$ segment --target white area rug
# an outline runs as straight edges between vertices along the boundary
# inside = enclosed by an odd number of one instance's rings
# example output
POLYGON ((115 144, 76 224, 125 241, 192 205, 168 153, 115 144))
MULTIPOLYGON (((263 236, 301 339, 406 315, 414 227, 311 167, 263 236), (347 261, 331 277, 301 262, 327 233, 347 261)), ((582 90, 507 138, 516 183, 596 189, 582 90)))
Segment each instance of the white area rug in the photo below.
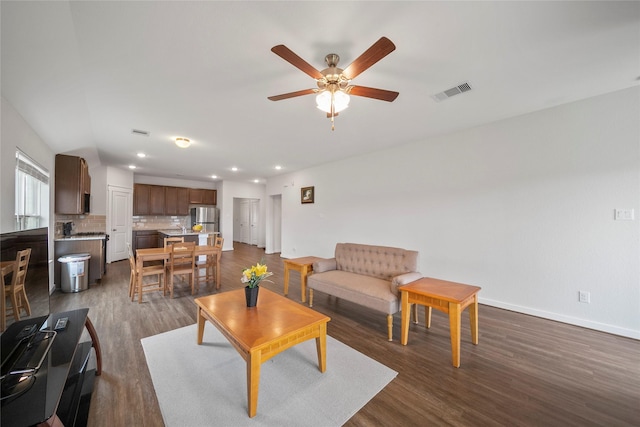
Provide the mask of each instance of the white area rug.
POLYGON ((260 380, 257 415, 249 419, 247 412, 246 363, 214 326, 207 323, 202 346, 196 344, 197 326, 193 325, 147 338, 141 340, 166 427, 224 426, 313 426, 326 427, 342 425, 348 420, 396 376, 396 372, 327 335, 327 368, 324 374, 319 371, 315 339, 297 345, 262 364, 260 380))

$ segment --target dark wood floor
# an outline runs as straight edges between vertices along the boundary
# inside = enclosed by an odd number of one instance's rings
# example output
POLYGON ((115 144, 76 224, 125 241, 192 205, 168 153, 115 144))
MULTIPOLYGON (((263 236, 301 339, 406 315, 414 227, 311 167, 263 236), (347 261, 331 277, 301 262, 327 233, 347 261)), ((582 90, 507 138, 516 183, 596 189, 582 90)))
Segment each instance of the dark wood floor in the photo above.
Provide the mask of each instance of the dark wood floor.
MULTIPOLYGON (((348 426, 435 425, 484 426, 640 426, 640 341, 616 336, 481 305, 479 309, 479 346, 471 345, 467 313, 463 313, 463 324, 460 369, 451 366, 448 318, 442 313, 434 311, 432 328, 427 331, 423 325, 411 325, 408 346, 399 345, 400 317, 396 315, 394 323, 394 342, 387 342, 386 316, 316 292, 313 308, 332 317, 327 330, 330 335, 398 372, 398 376, 348 422, 348 426)), ((146 294, 142 304, 132 303, 127 296, 129 269, 127 260, 110 264, 102 283, 78 294, 53 293, 51 310, 58 311, 86 307, 100 337, 103 351, 103 375, 97 378, 89 418, 89 426, 161 426, 163 421, 139 339, 195 323, 196 311, 192 296, 186 291, 178 292, 174 300, 159 294, 146 294)), ((279 255, 265 255, 264 250, 235 242, 235 249, 222 254, 222 292, 241 287, 240 271, 264 257, 276 283, 264 283, 265 287, 282 292, 283 264, 279 255)), ((297 273, 292 273, 289 298, 300 301, 300 281, 297 273)), ((213 292, 201 289, 199 296, 213 292)))

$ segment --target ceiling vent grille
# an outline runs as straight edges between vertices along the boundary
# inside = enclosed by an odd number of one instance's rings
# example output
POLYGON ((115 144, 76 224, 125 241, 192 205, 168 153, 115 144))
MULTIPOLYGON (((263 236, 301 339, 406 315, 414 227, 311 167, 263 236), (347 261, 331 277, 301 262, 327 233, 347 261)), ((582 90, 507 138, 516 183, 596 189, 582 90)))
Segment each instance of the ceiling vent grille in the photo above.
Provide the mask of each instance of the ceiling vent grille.
POLYGON ((132 134, 137 135, 145 136, 149 136, 151 132, 147 131, 135 129, 132 129, 132 134))
POLYGON ((444 100, 456 95, 466 92, 470 91, 472 88, 469 82, 465 82, 463 83, 439 93, 431 96, 437 102, 444 100))

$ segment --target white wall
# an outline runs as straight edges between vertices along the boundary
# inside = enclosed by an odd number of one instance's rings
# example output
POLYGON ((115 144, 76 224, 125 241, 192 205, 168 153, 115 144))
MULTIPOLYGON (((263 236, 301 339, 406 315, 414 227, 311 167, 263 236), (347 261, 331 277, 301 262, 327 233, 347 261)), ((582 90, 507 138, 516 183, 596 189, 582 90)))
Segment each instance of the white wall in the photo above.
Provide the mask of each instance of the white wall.
POLYGON ((172 186, 192 188, 213 189, 217 189, 217 184, 215 181, 209 182, 180 179, 149 176, 134 174, 134 183, 155 185, 172 186))
POLYGON ((267 186, 267 195, 282 194, 282 257, 316 256, 331 257, 336 242, 352 242, 403 247, 420 251, 420 270, 424 275, 482 286, 480 297, 482 303, 640 339, 640 178, 640 88, 636 87, 386 151, 366 155, 270 179, 267 186), (614 208, 634 208, 636 221, 614 221, 614 208), (300 187, 315 185, 315 204, 300 204, 300 187), (578 303, 578 290, 591 292, 591 304, 578 303))
MULTIPOLYGON (((16 164, 15 155, 17 147, 50 173, 49 191, 48 227, 50 231, 49 246, 49 257, 52 261, 54 252, 52 233, 54 222, 54 172, 55 156, 53 152, 18 113, 9 102, 2 97, 1 103, 0 164, 0 232, 15 231, 15 170, 16 164)), ((49 264, 49 288, 54 290, 53 277, 53 263, 49 264)))
MULTIPOLYGON (((55 155, 51 150, 19 114, 10 103, 1 97, 1 106, 0 163, 1 168, 0 175, 0 193, 1 197, 0 210, 0 232, 6 232, 15 230, 15 222, 14 218, 15 212, 15 172, 16 162, 15 157, 16 149, 19 149, 43 167, 48 170, 50 177, 49 187, 51 196, 49 200, 53 201, 54 177, 54 165, 55 155)), ((49 225, 53 225, 53 204, 51 201, 49 208, 49 225)))

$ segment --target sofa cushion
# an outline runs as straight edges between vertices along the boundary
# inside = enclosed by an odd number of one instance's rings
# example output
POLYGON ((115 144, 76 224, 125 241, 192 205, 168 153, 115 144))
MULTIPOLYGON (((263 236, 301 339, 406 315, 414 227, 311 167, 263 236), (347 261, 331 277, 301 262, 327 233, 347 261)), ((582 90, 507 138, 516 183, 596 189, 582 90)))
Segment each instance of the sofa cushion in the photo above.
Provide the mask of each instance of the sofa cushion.
POLYGON ((335 257, 338 270, 369 276, 389 281, 394 277, 404 273, 417 271, 417 264, 418 252, 399 248, 348 243, 337 243, 335 251, 335 257))
POLYGON ((395 294, 390 291, 390 281, 365 275, 337 270, 332 271, 326 271, 320 274, 313 273, 308 279, 308 287, 370 308, 388 314, 393 314, 399 311, 399 303, 395 294))

